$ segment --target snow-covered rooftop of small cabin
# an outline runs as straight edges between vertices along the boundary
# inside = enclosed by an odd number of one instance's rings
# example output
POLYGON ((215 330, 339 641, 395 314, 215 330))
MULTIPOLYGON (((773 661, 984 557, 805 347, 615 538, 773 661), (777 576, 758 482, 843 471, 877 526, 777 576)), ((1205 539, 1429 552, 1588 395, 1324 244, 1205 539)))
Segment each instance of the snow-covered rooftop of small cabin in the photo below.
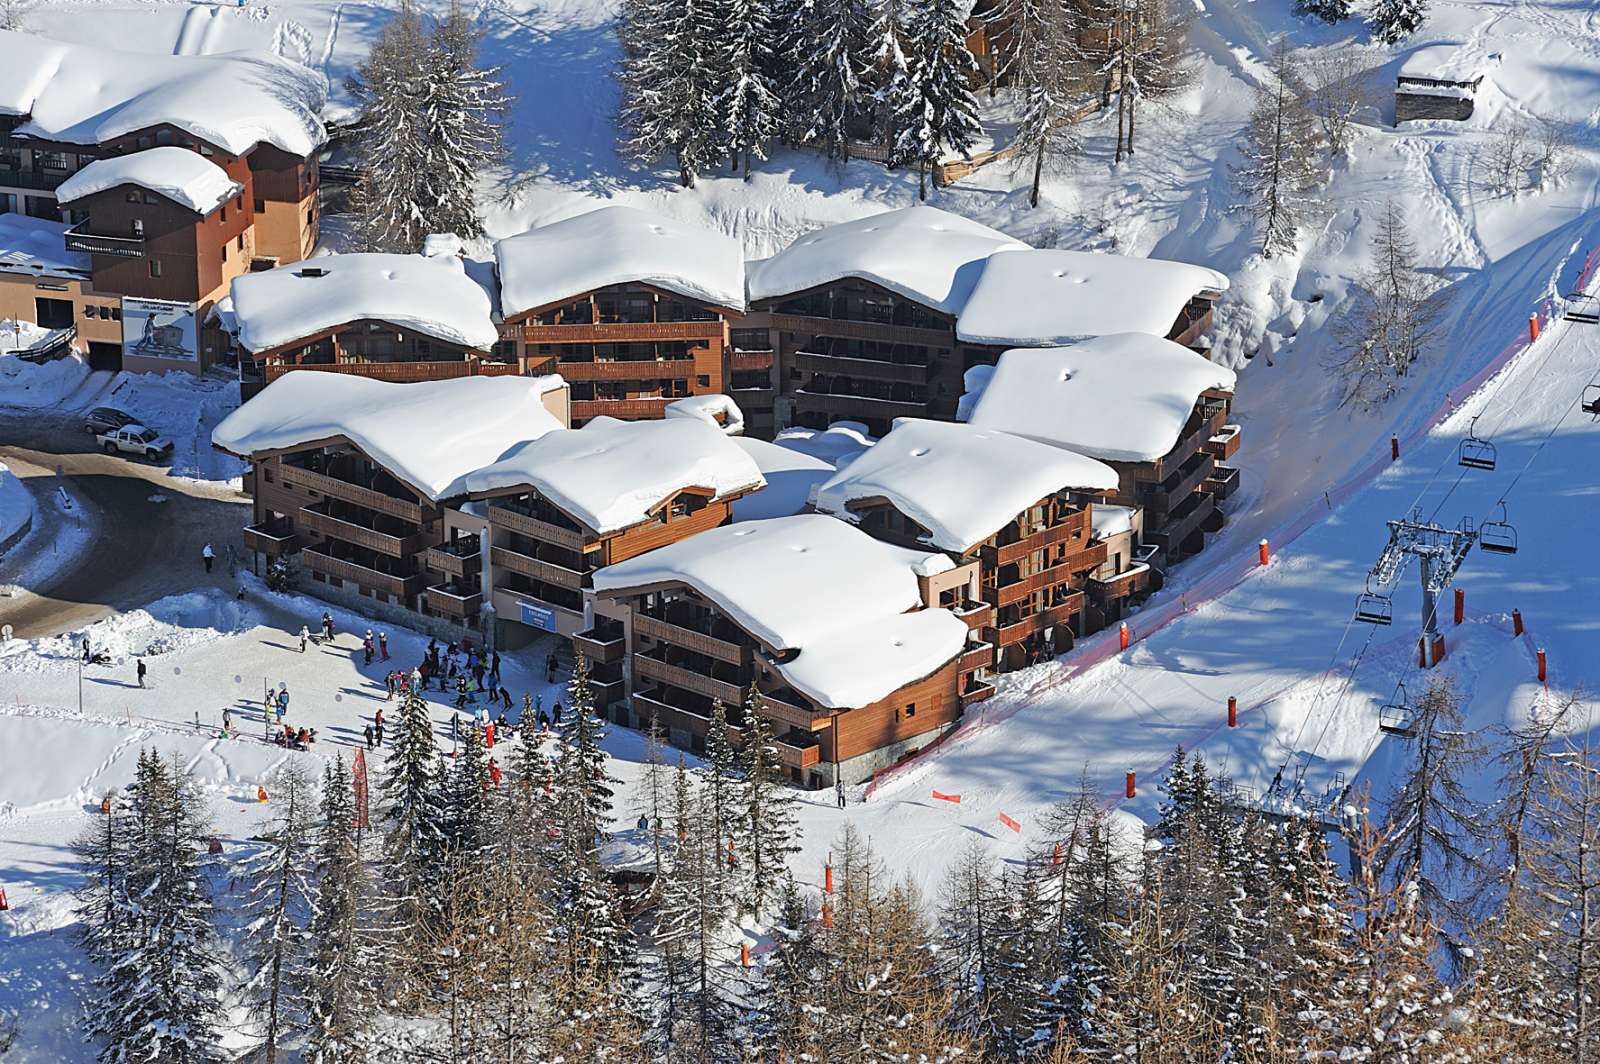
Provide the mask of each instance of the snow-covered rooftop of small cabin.
POLYGON ((554 305, 593 290, 619 284, 641 283, 675 293, 696 302, 741 311, 745 308, 745 273, 742 246, 726 235, 633 207, 612 205, 496 241, 495 254, 499 271, 503 312, 508 318, 536 308, 554 305))
POLYGON ((78 144, 98 144, 160 125, 171 125, 230 153, 241 154, 263 141, 298 156, 308 156, 327 139, 319 115, 327 92, 322 74, 267 53, 234 53, 214 56, 156 55, 65 43, 18 32, 0 31, 0 114, 29 116, 16 132, 46 140, 78 144))
POLYGON ((995 250, 1026 249, 1026 245, 977 222, 921 204, 826 227, 803 236, 777 255, 750 266, 747 283, 750 300, 781 297, 851 277, 864 280, 951 315, 960 315, 983 270, 985 261, 995 250))
POLYGON ((88 254, 67 251, 64 246, 64 234, 71 225, 32 217, 14 212, 0 213, 0 271, 30 276, 81 279, 89 276, 92 264, 88 254))
POLYGON ((1064 449, 1003 432, 959 424, 906 418, 898 420, 893 430, 816 490, 815 508, 853 522, 860 516, 851 504, 882 498, 926 530, 930 546, 961 553, 992 536, 1025 509, 1059 490, 1103 491, 1116 488, 1120 478, 1110 466, 1064 449))
POLYGON ((690 396, 673 401, 664 407, 664 418, 691 418, 700 420, 731 436, 743 434, 745 421, 742 411, 730 396, 718 393, 690 396))
POLYGON ((736 500, 733 505, 733 521, 763 520, 794 515, 806 511, 813 487, 833 476, 836 468, 830 462, 795 449, 748 437, 739 437, 735 441, 755 462, 766 482, 763 489, 736 500))
POLYGON ((241 344, 252 353, 276 348, 354 321, 371 318, 469 348, 488 349, 499 340, 487 292, 467 274, 459 258, 386 253, 353 253, 321 256, 261 272, 243 274, 233 281, 231 291, 241 344))
POLYGON ((952 563, 945 556, 906 550, 881 543, 852 526, 823 514, 804 515, 721 526, 595 572, 596 592, 667 583, 684 583, 708 598, 737 623, 774 650, 799 649, 798 657, 776 666, 790 684, 829 708, 862 707, 935 670, 960 651, 966 640, 966 625, 944 609, 905 615, 922 604, 916 575, 950 570, 952 563))
POLYGON ((219 166, 196 151, 174 146, 160 146, 124 155, 95 160, 71 176, 58 187, 56 194, 59 203, 70 203, 88 196, 124 185, 134 185, 159 194, 203 216, 241 191, 242 187, 219 166))
POLYGON ((1142 462, 1158 459, 1174 446, 1202 391, 1234 388, 1236 373, 1168 340, 1139 333, 1125 333, 1099 337, 1064 347, 1014 349, 1003 354, 969 419, 973 426, 1009 432, 1108 461, 1142 462))
POLYGON ((601 535, 648 520, 655 509, 674 494, 691 487, 710 490, 717 498, 760 487, 765 483, 755 462, 733 440, 703 420, 686 418, 632 422, 597 416, 580 429, 554 431, 508 452, 502 459, 465 477, 466 490, 475 493, 530 487, 572 517, 601 535))
POLYGON ((851 421, 839 421, 832 424, 826 429, 790 428, 779 432, 773 441, 777 445, 819 459, 833 466, 838 466, 875 444, 877 440, 869 434, 865 425, 851 421))
POLYGON ((1467 84, 1484 77, 1499 60, 1499 53, 1489 53, 1479 46, 1447 42, 1422 47, 1412 52, 1403 63, 1398 74, 1398 78, 1416 78, 1467 84))
POLYGON ((460 480, 467 474, 499 460, 519 444, 562 427, 542 403, 542 394, 565 385, 559 377, 482 376, 418 383, 393 383, 349 375, 302 369, 285 374, 219 423, 212 433, 212 444, 239 457, 285 449, 343 436, 390 473, 435 501, 465 492, 460 480))
POLYGON ((1189 300, 1202 291, 1225 292, 1229 283, 1226 276, 1209 268, 1164 260, 1051 249, 1000 252, 990 257, 958 321, 957 336, 965 342, 990 345, 1049 346, 1117 332, 1140 332, 1165 337, 1189 300))

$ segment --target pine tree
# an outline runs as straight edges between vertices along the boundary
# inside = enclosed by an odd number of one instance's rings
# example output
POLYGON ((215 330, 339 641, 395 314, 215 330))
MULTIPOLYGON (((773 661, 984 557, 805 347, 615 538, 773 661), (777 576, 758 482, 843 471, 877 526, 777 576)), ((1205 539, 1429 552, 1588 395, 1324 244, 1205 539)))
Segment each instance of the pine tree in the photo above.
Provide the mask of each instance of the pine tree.
POLYGON ((646 733, 646 748, 644 778, 635 793, 635 810, 648 827, 655 881, 659 883, 664 875, 664 848, 662 835, 670 802, 669 794, 670 776, 664 757, 665 740, 657 714, 652 714, 646 733))
POLYGON ((309 1064, 356 1064, 366 1059, 365 1040, 370 1009, 375 1000, 374 943, 362 912, 371 899, 371 885, 357 845, 351 777, 341 754, 324 769, 316 846, 316 895, 309 935, 312 951, 299 992, 305 995, 308 1024, 305 1057, 309 1064))
POLYGON ((831 159, 848 159, 852 125, 868 101, 861 75, 871 62, 867 35, 871 20, 862 0, 796 0, 783 6, 782 67, 790 74, 779 90, 792 141, 820 149, 831 159))
POLYGON ((739 854, 741 907, 748 913, 760 915, 777 896, 778 887, 787 876, 788 859, 799 850, 799 835, 794 796, 785 782, 784 766, 774 742, 760 692, 752 685, 747 695, 744 710, 746 737, 741 760, 743 809, 739 811, 734 838, 739 854))
POLYGON ((1283 46, 1273 56, 1271 74, 1258 88, 1241 150, 1245 164, 1232 170, 1234 183, 1261 227, 1263 257, 1292 252, 1298 247, 1299 232, 1313 207, 1309 194, 1319 174, 1317 159, 1318 136, 1314 119, 1303 101, 1304 90, 1297 63, 1283 46))
POLYGON ((824 976, 827 966, 817 939, 816 914, 801 895, 792 878, 785 878, 780 892, 777 918, 771 929, 772 948, 762 966, 760 987, 755 997, 752 1022, 754 1047, 763 1059, 778 1059, 781 1052, 787 1052, 790 1059, 818 1059, 825 1050, 825 1041, 818 1033, 818 1018, 825 995, 824 976))
POLYGON ((713 106, 722 123, 721 138, 732 162, 741 168, 743 179, 749 181, 751 159, 765 160, 767 145, 777 136, 780 126, 780 102, 773 80, 773 56, 774 30, 771 23, 770 0, 725 0, 725 20, 715 41, 719 52, 716 61, 723 83, 713 106))
POLYGON ((441 790, 435 801, 440 811, 443 844, 451 859, 463 874, 481 871, 493 842, 487 826, 488 790, 490 784, 489 759, 482 731, 475 726, 468 729, 453 759, 441 758, 436 775, 441 790))
POLYGON ((432 163, 430 178, 433 193, 426 222, 428 233, 452 233, 466 239, 484 235, 475 189, 489 171, 505 162, 507 154, 501 127, 510 105, 498 68, 478 66, 481 33, 459 0, 453 0, 446 16, 436 24, 430 40, 432 56, 428 73, 424 134, 430 146, 432 163))
POLYGON ((985 988, 989 1002, 988 1026, 983 1037, 991 1058, 1000 1061, 1027 1061, 1055 1027, 1049 1001, 1051 988, 1048 973, 1054 960, 1050 946, 1047 907, 1039 892, 1039 882, 1034 869, 1026 866, 1021 872, 1005 871, 997 884, 997 904, 990 981, 985 988))
POLYGON ((1351 0, 1296 0, 1295 9, 1297 13, 1318 18, 1329 24, 1335 24, 1349 18, 1351 14, 1351 0))
POLYGON ((623 151, 647 163, 668 155, 675 157, 682 187, 693 187, 700 171, 711 163, 725 143, 723 124, 719 116, 718 99, 723 90, 711 42, 723 40, 722 28, 716 25, 714 0, 627 0, 620 26, 624 54, 618 76, 622 96, 617 125, 624 131, 623 151))
POLYGON ((894 160, 899 164, 913 164, 919 167, 919 199, 926 199, 928 169, 947 151, 967 158, 982 131, 977 116, 977 103, 969 87, 978 67, 966 45, 965 10, 957 0, 927 0, 911 7, 904 35, 910 47, 909 72, 893 92, 892 110, 895 133, 894 160))
POLYGON ((289 761, 278 774, 273 791, 273 817, 260 837, 262 846, 243 866, 240 873, 248 887, 240 912, 244 919, 243 937, 249 972, 244 985, 253 1027, 252 1051, 266 1064, 277 1060, 282 1043, 295 1039, 307 1029, 306 998, 300 991, 313 947, 309 926, 313 910, 314 812, 317 800, 312 780, 299 761, 289 761))
POLYGON ((393 924, 394 978, 403 997, 421 990, 417 980, 429 953, 425 937, 427 926, 440 910, 439 888, 445 844, 437 778, 435 736, 426 701, 414 690, 403 700, 383 779, 384 817, 389 826, 384 838, 385 877, 389 914, 393 924))
POLYGON ((1367 21, 1374 38, 1387 45, 1394 45, 1416 33, 1427 18, 1428 8, 1427 0, 1378 0, 1368 13, 1367 21))

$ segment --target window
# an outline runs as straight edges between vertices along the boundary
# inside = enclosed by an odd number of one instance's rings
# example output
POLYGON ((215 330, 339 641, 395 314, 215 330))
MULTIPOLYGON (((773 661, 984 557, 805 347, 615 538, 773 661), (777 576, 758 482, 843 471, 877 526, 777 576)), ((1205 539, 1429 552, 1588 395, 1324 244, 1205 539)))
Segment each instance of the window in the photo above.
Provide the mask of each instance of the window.
POLYGON ((258 214, 265 213, 265 201, 260 198, 254 198, 254 211, 258 214))
POLYGON ((87 319, 95 318, 97 309, 95 306, 89 305, 85 305, 83 308, 83 316, 87 319))
POLYGON ((51 151, 36 151, 34 153, 35 166, 40 169, 59 171, 64 171, 70 169, 66 153, 51 151))
POLYGON ((153 141, 152 137, 145 135, 137 138, 136 143, 136 147, 141 150, 149 148, 153 146, 153 141))
POLYGON ((36 323, 42 327, 51 329, 71 327, 75 321, 72 300, 36 297, 36 323))
POLYGON ((241 232, 236 239, 237 248, 241 251, 243 251, 245 246, 244 232, 241 232))
POLYGON ((153 257, 148 260, 148 266, 149 276, 153 278, 160 278, 162 275, 162 267, 159 259, 153 257))
POLYGON ((156 144, 161 145, 171 145, 173 138, 172 132, 167 129, 162 129, 157 131, 155 138, 156 144))
POLYGON ((145 191, 142 196, 142 202, 151 205, 155 205, 159 203, 157 196, 153 192, 145 191))
POLYGON ((122 319, 122 312, 120 306, 110 308, 110 316, 112 320, 119 321, 122 319))
POLYGON ((242 191, 235 196, 235 205, 238 210, 243 211, 243 200, 242 191))
POLYGON ((710 387, 710 376, 707 374, 701 374, 697 376, 697 382, 700 387, 710 387))
POLYGON ((905 707, 905 716, 908 718, 914 717, 916 712, 916 706, 914 702, 912 703, 908 703, 905 707))
POLYGON ((138 203, 140 199, 140 193, 136 190, 129 190, 125 196, 126 201, 130 203, 138 203))
POLYGON ((225 204, 219 208, 219 222, 226 222, 227 218, 227 208, 225 204))

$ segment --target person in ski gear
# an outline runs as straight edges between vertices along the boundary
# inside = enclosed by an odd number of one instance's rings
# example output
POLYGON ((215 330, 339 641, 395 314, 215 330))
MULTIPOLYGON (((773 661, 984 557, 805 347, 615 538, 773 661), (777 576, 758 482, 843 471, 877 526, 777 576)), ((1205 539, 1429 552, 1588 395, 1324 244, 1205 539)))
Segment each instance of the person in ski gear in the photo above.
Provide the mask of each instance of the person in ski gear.
POLYGON ((372 725, 364 725, 363 731, 366 747, 369 751, 373 749, 374 745, 374 735, 372 725))
POLYGON ((389 661, 390 657, 386 632, 379 632, 378 641, 381 659, 384 661, 389 661))
POLYGON ((331 641, 333 637, 334 627, 333 620, 330 613, 325 611, 322 620, 322 625, 325 641, 331 641))
POLYGON ((562 708, 561 701, 557 701, 553 707, 553 724, 557 727, 561 726, 562 708))
POLYGON ((383 746, 384 726, 381 719, 377 723, 374 732, 376 746, 383 746))
POLYGON ((303 624, 299 634, 299 652, 303 654, 306 650, 308 641, 310 637, 308 627, 303 624))
POLYGON ((90 641, 86 635, 82 641, 82 659, 83 663, 88 664, 91 660, 91 654, 90 641))
POLYGON ((547 683, 553 683, 555 680, 555 675, 557 667, 557 654, 552 650, 547 656, 546 661, 547 683))
POLYGON ((211 544, 208 542, 203 546, 202 555, 204 569, 207 574, 212 572, 215 554, 211 544))
POLYGON ((280 690, 278 694, 277 705, 277 715, 280 722, 286 716, 289 702, 289 693, 284 685, 280 690))
POLYGON ((222 726, 225 733, 230 732, 231 720, 230 707, 224 706, 222 712, 222 726))
POLYGON ((138 659, 136 667, 136 674, 139 688, 145 687, 145 677, 148 669, 142 659, 138 659))

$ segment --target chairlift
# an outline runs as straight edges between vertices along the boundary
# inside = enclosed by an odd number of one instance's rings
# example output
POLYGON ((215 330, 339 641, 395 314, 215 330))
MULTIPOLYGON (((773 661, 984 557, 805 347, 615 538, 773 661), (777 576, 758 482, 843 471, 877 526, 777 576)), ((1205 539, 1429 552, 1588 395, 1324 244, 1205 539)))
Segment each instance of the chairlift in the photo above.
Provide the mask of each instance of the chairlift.
POLYGON ((1565 309, 1563 315, 1564 319, 1581 324, 1600 324, 1600 298, 1594 295, 1578 293, 1567 297, 1565 309))
POLYGON ((1587 385, 1583 392, 1581 402, 1583 411, 1600 418, 1600 385, 1587 385))
POLYGON ((1392 601, 1389 595, 1370 592, 1370 581, 1368 589, 1359 596, 1355 614, 1355 620, 1365 623, 1388 626, 1392 623, 1392 601))
POLYGON ((1483 522, 1479 530, 1479 546, 1483 551, 1499 554, 1515 554, 1518 550, 1518 538, 1514 527, 1509 523, 1505 503, 1500 502, 1500 520, 1483 522))
POLYGON ((1458 450, 1458 464, 1463 467, 1484 470, 1494 470, 1496 466, 1497 452, 1494 444, 1486 440, 1476 437, 1474 429, 1478 417, 1474 416, 1466 438, 1460 442, 1458 450))
POLYGON ((1416 712, 1409 702, 1404 684, 1400 681, 1397 685, 1397 691, 1390 702, 1383 704, 1380 708, 1379 729, 1383 732, 1409 738, 1415 737, 1416 731, 1416 712))

